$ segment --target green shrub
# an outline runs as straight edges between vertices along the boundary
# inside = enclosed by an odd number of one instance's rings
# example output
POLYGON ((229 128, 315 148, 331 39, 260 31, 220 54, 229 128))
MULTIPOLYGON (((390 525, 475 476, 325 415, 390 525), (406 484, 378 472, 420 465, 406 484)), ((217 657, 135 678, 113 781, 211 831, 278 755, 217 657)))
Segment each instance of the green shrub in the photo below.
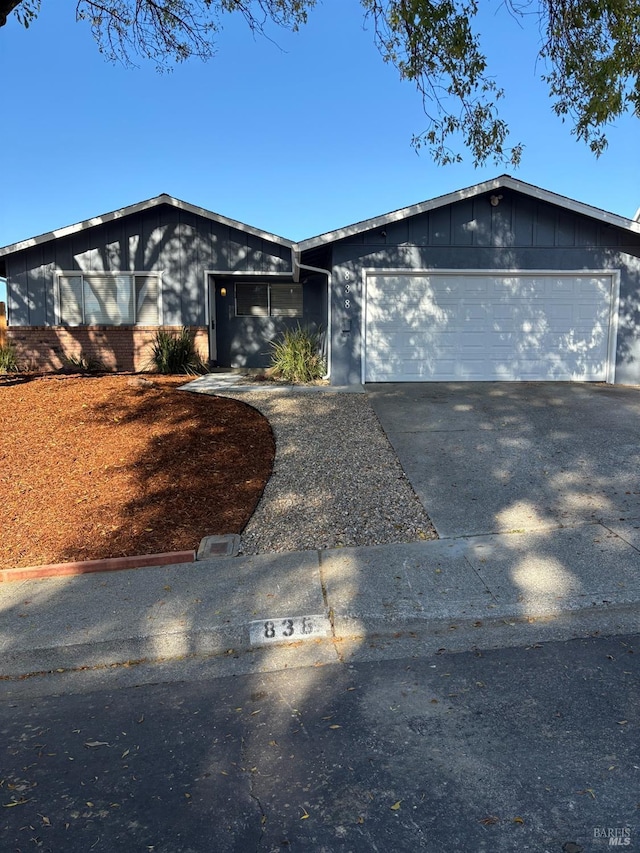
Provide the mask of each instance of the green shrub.
POLYGON ((296 329, 289 329, 282 333, 279 338, 271 343, 271 366, 273 375, 291 383, 300 383, 309 382, 320 379, 326 374, 325 363, 321 353, 321 334, 302 328, 298 325, 296 329))
POLYGON ((79 356, 65 354, 62 356, 63 366, 65 370, 70 370, 78 372, 91 374, 105 372, 105 366, 98 357, 86 354, 82 351, 79 356))
POLYGON ((4 374, 12 372, 18 372, 19 369, 17 361, 16 349, 12 343, 6 343, 5 345, 0 347, 0 373, 4 374))
POLYGON ((153 344, 151 362, 156 371, 161 374, 188 374, 193 375, 207 373, 207 368, 196 349, 193 336, 187 328, 183 327, 179 332, 174 332, 158 329, 153 344))

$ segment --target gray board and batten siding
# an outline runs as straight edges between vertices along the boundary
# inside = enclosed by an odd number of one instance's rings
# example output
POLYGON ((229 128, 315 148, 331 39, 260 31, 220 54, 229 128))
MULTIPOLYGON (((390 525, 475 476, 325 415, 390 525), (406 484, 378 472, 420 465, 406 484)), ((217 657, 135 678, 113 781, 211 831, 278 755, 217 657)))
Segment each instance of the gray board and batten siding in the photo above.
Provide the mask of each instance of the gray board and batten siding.
POLYGON ((324 247, 331 252, 332 286, 332 385, 352 384, 362 381, 364 270, 436 271, 441 270, 567 271, 596 270, 620 272, 620 293, 616 355, 616 383, 640 384, 640 234, 502 187, 499 206, 491 206, 486 194, 464 199, 333 241, 324 247))
POLYGON ((203 326, 207 324, 207 270, 222 270, 243 273, 279 273, 291 275, 291 248, 167 204, 157 206, 43 242, 9 255, 6 259, 7 277, 10 283, 9 301, 10 323, 16 326, 56 325, 54 292, 56 273, 64 271, 95 272, 161 272, 162 306, 162 324, 173 326, 203 326))

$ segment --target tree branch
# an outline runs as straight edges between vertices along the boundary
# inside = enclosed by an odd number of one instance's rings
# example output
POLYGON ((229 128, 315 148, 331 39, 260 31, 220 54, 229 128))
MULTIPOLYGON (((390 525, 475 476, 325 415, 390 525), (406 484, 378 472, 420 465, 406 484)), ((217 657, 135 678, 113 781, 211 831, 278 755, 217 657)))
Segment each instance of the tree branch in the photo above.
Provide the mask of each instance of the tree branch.
POLYGON ((23 0, 0 0, 0 27, 5 25, 7 21, 9 14, 15 10, 20 4, 23 0))

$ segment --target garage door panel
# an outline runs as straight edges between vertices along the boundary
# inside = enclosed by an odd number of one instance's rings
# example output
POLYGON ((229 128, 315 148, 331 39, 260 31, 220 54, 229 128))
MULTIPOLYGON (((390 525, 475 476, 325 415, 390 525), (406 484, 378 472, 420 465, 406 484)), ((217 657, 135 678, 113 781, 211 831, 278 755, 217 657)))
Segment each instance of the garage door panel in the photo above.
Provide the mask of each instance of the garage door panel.
POLYGON ((574 305, 574 318, 586 322, 599 323, 607 326, 609 321, 608 311, 603 310, 601 306, 597 303, 581 301, 574 305))
POLYGON ((595 298, 599 295, 606 295, 609 290, 608 283, 599 278, 593 277, 589 278, 583 277, 576 282, 576 293, 581 296, 593 295, 595 298))
POLYGON ((368 307, 368 319, 370 323, 377 324, 389 328, 395 325, 408 326, 412 328, 424 326, 427 320, 431 326, 436 322, 446 326, 453 319, 453 315, 456 305, 435 305, 427 300, 417 301, 419 300, 398 299, 387 305, 373 305, 368 307))
POLYGON ((554 294, 565 294, 569 296, 575 296, 576 288, 576 282, 570 278, 539 278, 535 280, 535 292, 548 297, 554 294))
POLYGON ((498 303, 491 306, 491 314, 494 320, 501 321, 512 319, 518 315, 518 306, 511 303, 498 303))
POLYGON ((460 335, 452 335, 448 337, 454 347, 457 342, 464 351, 477 349, 482 353, 486 345, 487 333, 483 331, 478 331, 470 330, 460 335))
MULTIPOLYGON (((479 303, 475 304, 465 302, 462 303, 461 312, 462 317, 468 322, 475 321, 481 321, 487 318, 487 313, 486 306, 479 303)), ((451 306, 452 311, 455 306, 451 306)))
POLYGON ((611 276, 538 274, 533 276, 456 274, 452 275, 376 275, 368 277, 366 284, 365 321, 365 381, 388 381, 418 378, 443 381, 455 379, 566 379, 603 380, 607 378, 609 333, 612 293, 611 276))

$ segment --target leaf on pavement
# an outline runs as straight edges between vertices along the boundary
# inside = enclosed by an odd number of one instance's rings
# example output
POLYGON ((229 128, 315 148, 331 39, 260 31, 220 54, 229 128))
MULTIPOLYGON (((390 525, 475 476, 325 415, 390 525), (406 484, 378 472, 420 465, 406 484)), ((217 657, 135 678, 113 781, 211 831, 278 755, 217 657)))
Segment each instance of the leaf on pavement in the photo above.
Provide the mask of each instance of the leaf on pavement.
POLYGON ((400 809, 402 800, 400 800, 398 801, 392 805, 390 807, 391 810, 397 811, 400 809))
POLYGON ((4 804, 3 803, 3 807, 9 808, 24 804, 30 801, 30 800, 23 797, 21 799, 4 804))
POLYGON ((111 745, 107 742, 93 741, 88 741, 90 742, 85 742, 85 747, 90 748, 97 748, 102 746, 106 746, 108 747, 111 745))

